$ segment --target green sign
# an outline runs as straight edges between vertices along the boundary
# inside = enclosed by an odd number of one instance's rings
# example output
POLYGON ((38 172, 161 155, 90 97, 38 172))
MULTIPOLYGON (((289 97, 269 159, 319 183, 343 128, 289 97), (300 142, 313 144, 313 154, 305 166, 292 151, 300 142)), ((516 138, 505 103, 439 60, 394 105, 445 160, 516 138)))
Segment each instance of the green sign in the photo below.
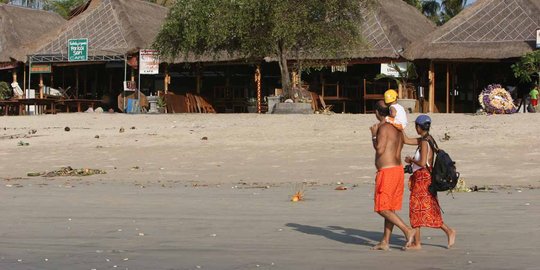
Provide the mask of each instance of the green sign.
POLYGON ((72 39, 68 40, 68 61, 87 61, 88 59, 88 39, 72 39))

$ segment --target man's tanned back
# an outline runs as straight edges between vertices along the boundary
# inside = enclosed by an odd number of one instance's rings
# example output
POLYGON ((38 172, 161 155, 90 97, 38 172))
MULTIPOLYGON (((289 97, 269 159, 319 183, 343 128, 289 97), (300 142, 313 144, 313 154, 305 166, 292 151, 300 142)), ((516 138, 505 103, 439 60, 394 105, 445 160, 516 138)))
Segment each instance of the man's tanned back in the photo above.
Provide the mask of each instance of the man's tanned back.
POLYGON ((403 139, 400 131, 393 126, 387 123, 384 123, 379 127, 377 136, 383 143, 382 147, 378 147, 376 155, 376 161, 375 161, 377 169, 390 168, 390 167, 401 166, 401 153, 403 146, 403 139))

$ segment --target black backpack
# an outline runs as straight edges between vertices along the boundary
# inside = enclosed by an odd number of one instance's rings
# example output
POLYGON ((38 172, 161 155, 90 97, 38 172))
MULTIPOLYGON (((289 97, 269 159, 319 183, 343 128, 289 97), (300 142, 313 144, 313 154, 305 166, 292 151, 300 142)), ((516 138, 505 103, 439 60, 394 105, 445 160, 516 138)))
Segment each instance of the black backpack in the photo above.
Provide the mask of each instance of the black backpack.
POLYGON ((448 191, 454 189, 458 182, 459 176, 460 178, 460 173, 456 171, 455 163, 450 157, 448 153, 443 150, 439 149, 437 144, 431 136, 429 139, 425 139, 429 144, 433 150, 436 155, 434 163, 431 171, 432 181, 429 187, 429 192, 436 196, 437 192, 444 191, 448 191))

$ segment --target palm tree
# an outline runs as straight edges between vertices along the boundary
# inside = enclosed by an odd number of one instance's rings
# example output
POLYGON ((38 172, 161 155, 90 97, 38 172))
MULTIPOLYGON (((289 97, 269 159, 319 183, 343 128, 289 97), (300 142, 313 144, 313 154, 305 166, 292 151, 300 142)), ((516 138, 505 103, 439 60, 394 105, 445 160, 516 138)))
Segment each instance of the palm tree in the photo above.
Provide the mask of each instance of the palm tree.
POLYGON ((467 0, 442 0, 441 5, 442 7, 441 20, 443 24, 455 16, 464 9, 467 4, 467 0))

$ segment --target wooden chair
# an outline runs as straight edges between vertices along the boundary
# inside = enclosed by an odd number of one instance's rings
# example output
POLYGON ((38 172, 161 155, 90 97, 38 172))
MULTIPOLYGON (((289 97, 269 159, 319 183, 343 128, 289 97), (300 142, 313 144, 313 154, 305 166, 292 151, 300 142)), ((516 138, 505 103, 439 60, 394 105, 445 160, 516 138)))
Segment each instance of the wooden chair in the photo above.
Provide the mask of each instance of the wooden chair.
MULTIPOLYGON (((372 112, 374 111, 367 111, 367 102, 370 101, 375 101, 384 99, 384 94, 382 93, 368 93, 367 88, 368 83, 366 79, 364 79, 363 84, 363 103, 364 113, 372 112)), ((390 86, 389 84, 388 89, 390 86)))

